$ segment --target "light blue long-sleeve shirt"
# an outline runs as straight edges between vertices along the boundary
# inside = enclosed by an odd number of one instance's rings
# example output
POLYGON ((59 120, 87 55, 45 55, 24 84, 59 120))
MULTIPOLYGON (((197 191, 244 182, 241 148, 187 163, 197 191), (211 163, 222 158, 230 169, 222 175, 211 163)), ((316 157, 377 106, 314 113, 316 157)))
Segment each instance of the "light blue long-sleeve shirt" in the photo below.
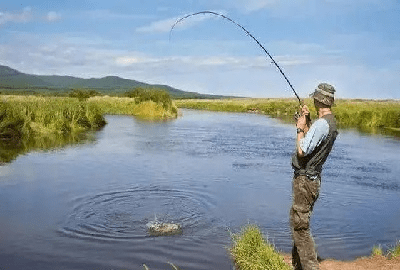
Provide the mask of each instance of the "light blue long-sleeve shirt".
POLYGON ((327 121, 323 118, 319 118, 312 124, 309 130, 305 136, 305 137, 300 140, 300 147, 302 150, 305 156, 309 155, 315 148, 319 146, 322 141, 328 136, 329 132, 329 125, 327 121))

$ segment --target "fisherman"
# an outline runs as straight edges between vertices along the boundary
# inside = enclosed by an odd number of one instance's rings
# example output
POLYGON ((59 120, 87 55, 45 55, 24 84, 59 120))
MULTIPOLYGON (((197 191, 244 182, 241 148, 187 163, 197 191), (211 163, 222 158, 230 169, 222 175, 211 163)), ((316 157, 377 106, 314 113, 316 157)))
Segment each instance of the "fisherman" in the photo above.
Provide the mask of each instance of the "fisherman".
POLYGON ((293 241, 292 258, 292 262, 294 270, 318 270, 319 268, 314 240, 310 232, 310 219, 314 204, 319 195, 321 180, 321 174, 322 166, 326 160, 331 150, 338 133, 334 116, 332 113, 331 108, 334 102, 334 95, 335 91, 334 87, 326 83, 321 83, 314 92, 310 95, 314 100, 314 104, 319 118, 309 127, 309 117, 310 113, 306 104, 302 108, 302 113, 296 122, 297 131, 296 150, 292 158, 292 166, 294 170, 293 187, 292 185, 293 199, 292 206, 290 210, 290 223, 293 241))

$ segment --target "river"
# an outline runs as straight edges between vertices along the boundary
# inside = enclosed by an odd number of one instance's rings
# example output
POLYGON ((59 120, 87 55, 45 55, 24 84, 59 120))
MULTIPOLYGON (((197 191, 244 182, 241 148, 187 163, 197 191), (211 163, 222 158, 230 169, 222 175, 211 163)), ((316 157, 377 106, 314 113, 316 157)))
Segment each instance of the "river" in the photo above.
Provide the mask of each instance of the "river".
MULTIPOLYGON (((227 250, 231 243, 230 234, 238 232, 245 224, 257 224, 279 251, 290 252, 291 244, 288 216, 291 200, 292 171, 290 161, 294 148, 295 127, 261 115, 183 110, 183 116, 170 122, 145 122, 126 116, 106 116, 108 124, 89 142, 47 151, 36 151, 20 156, 10 163, 0 167, 0 269, 143 269, 143 263, 151 269, 171 269, 169 262, 183 269, 232 269, 233 265, 227 250), (183 231, 181 235, 155 237, 148 235, 146 224, 155 220, 182 224, 183 231)), ((380 245, 385 249, 393 247, 400 238, 400 140, 391 137, 364 135, 354 132, 341 130, 333 150, 324 167, 321 194, 315 206, 311 225, 320 256, 343 260, 369 255, 374 245, 380 245)))

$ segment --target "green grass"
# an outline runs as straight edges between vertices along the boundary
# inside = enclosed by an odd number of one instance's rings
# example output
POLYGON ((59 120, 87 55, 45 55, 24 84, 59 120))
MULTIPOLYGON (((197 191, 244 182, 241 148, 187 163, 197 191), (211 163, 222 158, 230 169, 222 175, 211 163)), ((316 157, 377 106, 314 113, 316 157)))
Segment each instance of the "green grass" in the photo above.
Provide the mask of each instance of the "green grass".
POLYGON ((152 92, 151 98, 138 100, 134 98, 110 97, 106 96, 98 97, 81 95, 80 91, 77 96, 69 97, 60 97, 22 96, 4 95, 0 96, 0 162, 9 162, 22 153, 35 149, 49 149, 81 141, 87 131, 96 130, 106 125, 104 114, 121 114, 132 115, 147 120, 163 120, 177 118, 177 109, 170 99, 162 93, 152 92))
POLYGON ((12 160, 19 154, 34 149, 47 149, 78 141, 82 138, 81 134, 85 131, 96 130, 100 128, 106 124, 103 114, 97 105, 79 101, 72 98, 65 98, 25 96, 1 96, 0 107, 0 162, 8 162, 12 160))
MULTIPOLYGON (((356 100, 338 100, 332 109, 336 117, 339 128, 346 129, 355 129, 362 132, 369 133, 382 133, 400 136, 400 101, 394 101, 356 100)), ((297 100, 293 99, 225 99, 221 100, 176 100, 175 102, 178 107, 196 109, 218 111, 241 112, 255 112, 264 114, 288 122, 293 120, 294 113, 299 110, 299 104, 297 100)), ((313 118, 317 118, 312 99, 306 99, 305 102, 309 107, 313 118)))
POLYGON ((389 250, 389 254, 390 258, 395 258, 400 256, 400 241, 398 241, 397 245, 393 248, 389 250))
POLYGON ((347 100, 340 100, 334 109, 340 128, 353 128, 370 133, 377 133, 380 131, 395 131, 400 128, 400 102, 390 101, 369 101, 347 100))
POLYGON ((292 269, 284 261, 282 255, 278 253, 270 243, 266 240, 257 226, 253 225, 247 225, 239 234, 234 234, 232 238, 233 244, 230 250, 231 255, 238 270, 263 270, 267 269, 272 270, 287 270, 292 269))
POLYGON ((19 137, 40 137, 52 134, 70 134, 92 129, 97 129, 105 125, 105 121, 101 111, 97 105, 79 101, 72 98, 61 98, 49 97, 49 98, 29 96, 3 96, 0 105, 1 123, 3 134, 6 130, 12 128, 19 137))
POLYGON ((378 246, 374 246, 372 249, 371 257, 372 256, 384 256, 388 258, 389 259, 396 258, 400 256, 400 241, 398 241, 396 245, 392 248, 388 249, 386 253, 385 253, 380 245, 378 246))
POLYGON ((372 252, 371 255, 374 256, 383 256, 383 250, 381 246, 375 246, 372 248, 372 252))
POLYGON ((177 109, 172 102, 170 106, 166 108, 163 103, 159 103, 152 100, 148 100, 137 102, 134 98, 124 97, 97 96, 87 99, 88 104, 96 104, 104 114, 125 115, 132 115, 143 119, 150 120, 162 120, 173 119, 177 117, 177 109))

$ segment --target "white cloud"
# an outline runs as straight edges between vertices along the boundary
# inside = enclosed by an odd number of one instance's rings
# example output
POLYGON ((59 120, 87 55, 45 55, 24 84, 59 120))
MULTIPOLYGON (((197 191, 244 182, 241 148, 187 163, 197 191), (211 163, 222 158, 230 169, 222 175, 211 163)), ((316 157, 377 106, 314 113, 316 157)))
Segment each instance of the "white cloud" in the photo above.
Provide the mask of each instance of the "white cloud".
MULTIPOLYGON (((185 16, 180 16, 182 17, 175 17, 157 21, 153 22, 148 25, 136 28, 136 32, 143 33, 159 33, 168 32, 170 31, 172 26, 179 21, 177 20, 179 20, 185 16)), ((179 22, 175 27, 175 29, 186 29, 198 24, 199 23, 203 21, 208 19, 215 18, 215 16, 207 14, 199 14, 199 15, 188 18, 179 22)), ((226 12, 217 12, 223 14, 226 12)))
POLYGON ((52 11, 48 12, 48 13, 46 17, 47 21, 51 22, 56 21, 61 19, 61 15, 59 13, 52 11))
POLYGON ((236 0, 232 2, 239 8, 243 8, 248 12, 256 11, 262 9, 274 6, 275 5, 280 1, 278 0, 236 0))
POLYGON ((87 18, 99 20, 113 20, 117 19, 117 20, 121 19, 125 20, 140 19, 146 19, 153 18, 153 16, 152 15, 138 14, 130 14, 116 13, 110 10, 106 9, 97 9, 95 10, 91 10, 83 12, 83 16, 87 18))
POLYGON ((224 6, 227 6, 235 8, 240 11, 245 13, 249 13, 261 10, 268 10, 271 16, 288 18, 299 17, 303 18, 309 16, 317 15, 321 13, 327 14, 332 14, 332 12, 338 12, 342 13, 349 12, 360 12, 360 10, 371 10, 375 11, 380 10, 386 10, 391 8, 396 4, 396 0, 323 0, 325 1, 317 0, 295 0, 297 1, 289 0, 221 0, 224 6))
POLYGON ((18 13, 4 12, 6 13, 0 12, 0 25, 6 24, 6 23, 10 22, 19 23, 24 23, 30 21, 33 17, 32 13, 32 9, 29 7, 25 7, 22 12, 18 13))
POLYGON ((25 23, 30 22, 36 20, 42 21, 53 22, 61 19, 61 15, 55 11, 51 11, 49 12, 45 15, 40 16, 34 13, 31 7, 26 7, 20 12, 13 13, 11 12, 0 12, 0 25, 4 25, 8 23, 25 23))
MULTIPOLYGON (((152 83, 167 84, 188 91, 196 91, 207 93, 261 97, 293 97, 292 93, 285 81, 265 55, 249 56, 229 56, 225 55, 203 56, 159 56, 134 50, 130 51, 107 48, 107 40, 98 40, 94 37, 84 36, 54 36, 48 37, 25 33, 24 37, 12 40, 6 44, 0 44, 0 55, 1 63, 26 73, 46 75, 56 74, 87 78, 94 77, 98 78, 110 75, 152 83)), ((399 94, 395 86, 400 85, 399 68, 378 69, 374 66, 370 66, 350 60, 344 55, 326 54, 327 50, 320 46, 313 44, 296 44, 282 42, 274 44, 270 43, 267 47, 282 46, 291 46, 301 48, 292 55, 279 55, 273 56, 290 80, 301 97, 306 97, 309 93, 319 82, 326 81, 336 86, 338 90, 338 97, 345 98, 351 97, 372 98, 400 98, 399 94), (310 53, 317 50, 317 54, 310 53)))
POLYGON ((160 33, 165 32, 169 32, 172 26, 179 18, 175 17, 176 18, 172 18, 164 20, 152 22, 150 25, 143 26, 136 29, 136 32, 143 33, 151 33, 156 32, 160 33))

